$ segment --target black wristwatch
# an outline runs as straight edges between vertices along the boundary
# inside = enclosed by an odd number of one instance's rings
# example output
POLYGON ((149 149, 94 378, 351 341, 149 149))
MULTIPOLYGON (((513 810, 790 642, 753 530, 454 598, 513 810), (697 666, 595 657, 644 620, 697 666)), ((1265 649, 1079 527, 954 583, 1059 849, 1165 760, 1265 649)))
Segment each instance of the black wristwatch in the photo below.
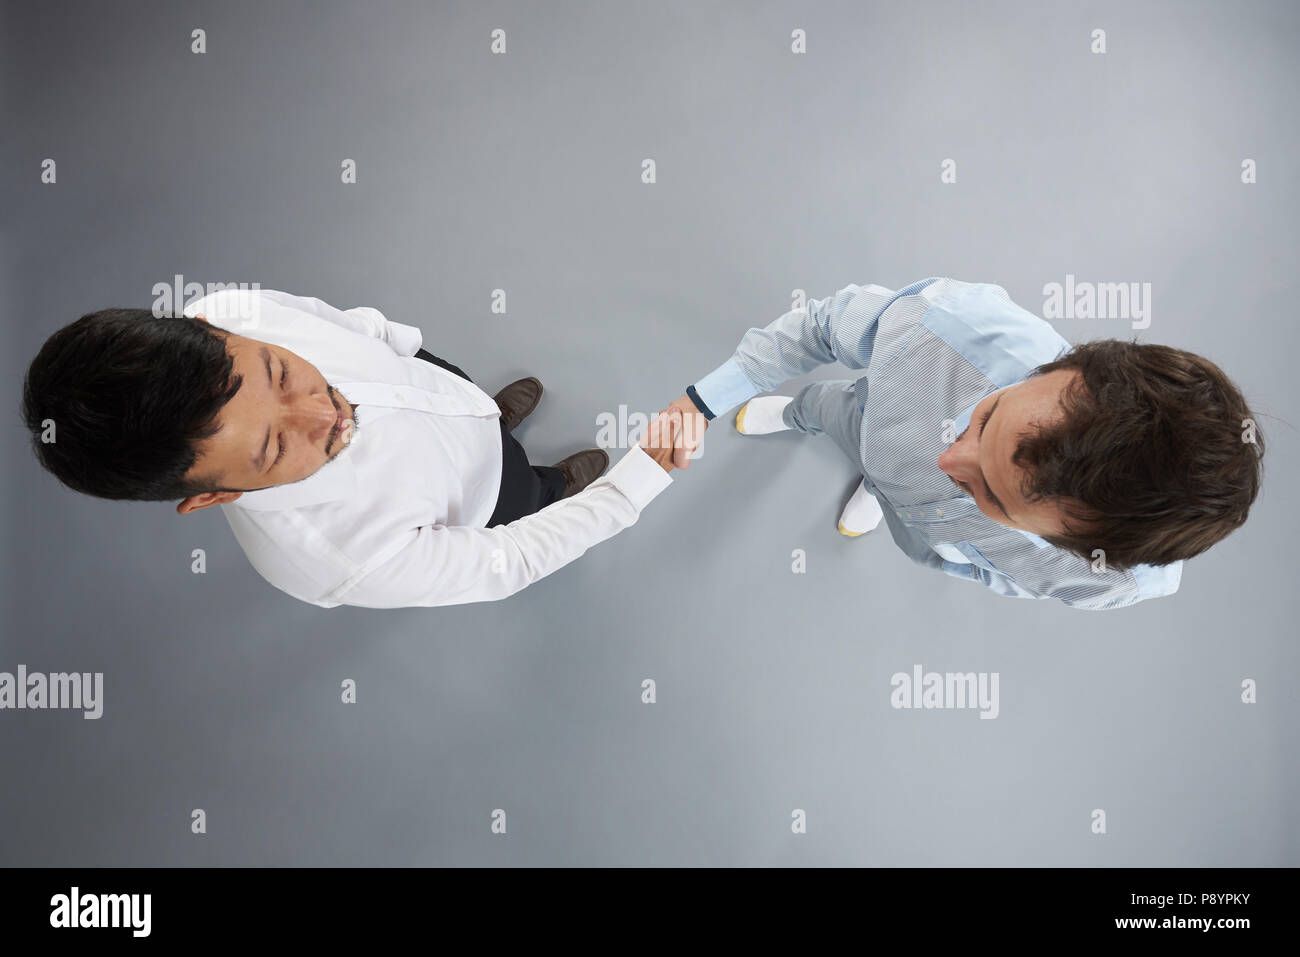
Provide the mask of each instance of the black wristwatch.
POLYGON ((715 415, 701 398, 697 392, 694 385, 689 385, 686 390, 686 394, 691 400, 699 412, 705 416, 707 420, 713 420, 715 415))

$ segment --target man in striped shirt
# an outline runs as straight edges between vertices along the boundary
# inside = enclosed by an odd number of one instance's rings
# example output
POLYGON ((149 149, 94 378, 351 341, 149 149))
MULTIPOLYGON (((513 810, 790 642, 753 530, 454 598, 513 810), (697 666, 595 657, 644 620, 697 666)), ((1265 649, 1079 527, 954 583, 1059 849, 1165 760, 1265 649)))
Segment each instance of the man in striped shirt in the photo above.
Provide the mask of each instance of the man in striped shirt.
POLYGON ((686 467, 710 420, 739 405, 737 431, 754 436, 791 429, 830 436, 862 471, 863 479, 842 513, 838 529, 847 536, 870 531, 883 517, 897 545, 915 561, 1012 597, 1055 598, 1080 609, 1109 609, 1177 591, 1184 560, 1200 553, 1241 525, 1258 492, 1263 441, 1242 394, 1216 365, 1201 357, 1165 346, 1104 339, 1072 348, 1047 322, 1017 305, 996 285, 929 277, 897 290, 853 284, 747 332, 733 355, 672 404, 686 415, 676 465, 686 467), (856 379, 814 382, 793 396, 754 397, 796 376, 835 360, 862 373, 856 379))

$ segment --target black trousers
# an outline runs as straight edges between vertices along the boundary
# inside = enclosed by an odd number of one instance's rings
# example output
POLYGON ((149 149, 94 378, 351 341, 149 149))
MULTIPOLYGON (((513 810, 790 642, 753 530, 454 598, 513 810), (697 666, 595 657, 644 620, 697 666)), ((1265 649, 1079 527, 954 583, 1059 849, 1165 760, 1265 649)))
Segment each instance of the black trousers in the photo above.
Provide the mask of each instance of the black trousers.
MULTIPOLYGON (((562 472, 555 467, 530 465, 523 447, 506 428, 503 417, 501 421, 502 471, 501 484, 495 509, 487 524, 490 527, 506 524, 533 513, 563 497, 566 481, 562 472)), ((471 382, 471 378, 461 369, 421 348, 416 353, 417 357, 443 368, 471 382)))

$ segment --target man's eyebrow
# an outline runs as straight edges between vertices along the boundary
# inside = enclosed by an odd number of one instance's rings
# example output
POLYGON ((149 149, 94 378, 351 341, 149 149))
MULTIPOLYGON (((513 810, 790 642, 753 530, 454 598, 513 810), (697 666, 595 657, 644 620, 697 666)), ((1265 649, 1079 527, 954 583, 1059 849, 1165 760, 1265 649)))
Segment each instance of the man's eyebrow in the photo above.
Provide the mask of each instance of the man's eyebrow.
MULTIPOLYGON (((1001 511, 1003 515, 1009 519, 1010 517, 1005 508, 1000 501, 992 491, 981 469, 981 481, 983 482, 986 494, 996 507, 1001 511)), ((999 395, 990 409, 981 422, 979 435, 982 436, 987 425, 991 419, 1000 401, 1001 395, 999 395)))
MULTIPOLYGON (((271 430, 269 426, 260 453, 252 457, 254 467, 259 474, 264 468, 271 435, 271 430)), ((266 371, 268 385, 271 385, 272 378, 270 356, 269 350, 264 346, 259 349, 259 354, 263 361, 266 371)))

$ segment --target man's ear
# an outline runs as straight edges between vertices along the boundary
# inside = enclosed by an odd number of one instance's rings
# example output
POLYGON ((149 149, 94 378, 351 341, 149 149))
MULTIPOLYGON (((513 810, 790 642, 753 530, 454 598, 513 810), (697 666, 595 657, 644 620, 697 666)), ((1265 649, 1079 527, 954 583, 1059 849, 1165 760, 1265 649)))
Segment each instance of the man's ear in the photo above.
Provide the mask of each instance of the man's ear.
POLYGON ((191 496, 178 503, 176 509, 178 514, 187 514, 200 509, 215 505, 231 502, 239 498, 244 493, 237 491, 212 491, 191 496))
POLYGON ((194 318, 196 318, 202 321, 207 322, 209 322, 208 321, 205 316, 201 314, 197 314, 194 318))

